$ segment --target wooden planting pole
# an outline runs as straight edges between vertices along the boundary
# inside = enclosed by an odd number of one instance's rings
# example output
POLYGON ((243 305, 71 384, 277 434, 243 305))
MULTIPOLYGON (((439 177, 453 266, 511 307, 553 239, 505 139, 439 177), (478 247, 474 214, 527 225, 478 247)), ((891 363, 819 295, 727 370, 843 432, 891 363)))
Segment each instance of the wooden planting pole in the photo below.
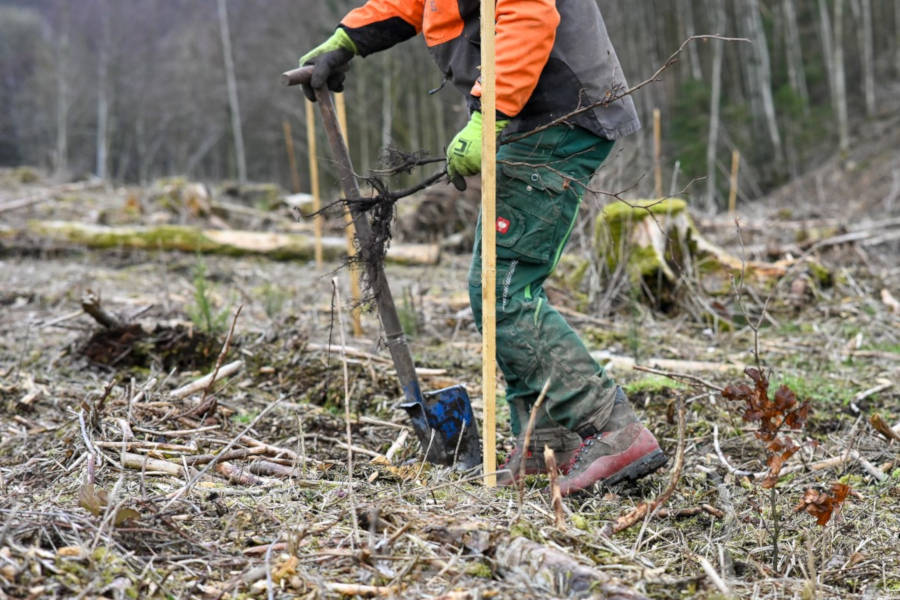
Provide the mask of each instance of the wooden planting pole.
POLYGON ((308 145, 310 178, 311 194, 313 198, 314 222, 314 234, 315 238, 314 255, 317 268, 322 270, 323 264, 323 251, 322 247, 323 225, 323 216, 317 213, 321 210, 321 205, 316 148, 315 117, 312 103, 307 100, 305 104, 306 110, 307 139, 308 145))
MULTIPOLYGON (((363 335, 361 320, 361 306, 362 298, 360 284, 359 270, 353 260, 356 254, 356 249, 354 244, 355 230, 349 206, 347 206, 344 213, 348 260, 352 303, 351 314, 351 319, 354 337, 359 337, 363 335)), ((348 129, 344 93, 334 93, 335 106, 339 123, 345 143, 349 147, 348 129)))
POLYGON ((662 179, 661 156, 661 113, 659 109, 653 109, 653 126, 654 148, 654 162, 655 188, 655 196, 657 199, 662 197, 662 189, 663 183, 662 179))
POLYGON ((482 132, 482 267, 483 347, 482 351, 483 369, 483 462, 484 482, 487 487, 496 487, 496 291, 496 100, 495 77, 495 22, 496 8, 494 2, 481 2, 481 81, 482 91, 481 102, 483 127, 482 132))
POLYGON ((729 198, 728 204, 729 208, 729 215, 733 217, 736 212, 736 203, 738 188, 738 178, 740 163, 740 151, 734 148, 732 155, 729 198))
POLYGON ((283 122, 283 128, 287 153, 288 155, 292 187, 292 193, 301 193, 301 188, 300 177, 297 165, 293 140, 292 133, 292 129, 289 121, 286 118, 283 122))

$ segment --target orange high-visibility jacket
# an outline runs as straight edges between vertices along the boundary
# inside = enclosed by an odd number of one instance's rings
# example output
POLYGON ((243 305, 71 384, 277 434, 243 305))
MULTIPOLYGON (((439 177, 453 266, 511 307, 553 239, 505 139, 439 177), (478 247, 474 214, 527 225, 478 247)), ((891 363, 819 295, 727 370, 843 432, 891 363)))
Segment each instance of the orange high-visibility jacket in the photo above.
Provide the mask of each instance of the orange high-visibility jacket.
MULTIPOLYGON (((617 96, 628 87, 595 0, 496 0, 496 79, 498 113, 513 120, 506 132, 527 131, 590 104, 617 96)), ((479 109, 480 86, 478 82, 480 63, 480 0, 369 0, 365 5, 350 12, 340 23, 364 57, 422 33, 427 46, 445 77, 467 96, 470 109, 479 109)), ((609 139, 616 139, 638 130, 640 123, 630 95, 572 118, 571 122, 609 139)))

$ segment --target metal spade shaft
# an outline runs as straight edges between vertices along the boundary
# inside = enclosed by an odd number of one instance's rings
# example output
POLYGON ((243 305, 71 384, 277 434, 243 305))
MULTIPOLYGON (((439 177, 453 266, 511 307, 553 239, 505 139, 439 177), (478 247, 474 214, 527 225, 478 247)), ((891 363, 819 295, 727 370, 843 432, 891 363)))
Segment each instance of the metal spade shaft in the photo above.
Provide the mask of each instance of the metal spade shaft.
MULTIPOLYGON (((412 421, 413 427, 428 460, 442 464, 451 464, 456 458, 458 448, 446 446, 448 441, 444 435, 438 435, 444 428, 431 426, 411 355, 398 315, 390 287, 386 278, 381 257, 373 257, 372 228, 365 213, 351 205, 350 210, 360 247, 358 255, 363 262, 376 304, 386 340, 406 401, 402 405, 407 411, 412 421)), ((338 167, 339 178, 345 198, 357 198, 361 196, 345 140, 341 133, 331 94, 326 88, 315 89, 318 104, 332 154, 338 167)), ((289 86, 298 85, 308 81, 313 67, 305 67, 286 72, 282 76, 282 83, 289 86)), ((463 391, 465 398, 465 408, 471 416, 468 398, 463 391)), ((466 437, 465 426, 461 426, 459 436, 466 437)), ((474 421, 467 426, 473 428, 474 421)))

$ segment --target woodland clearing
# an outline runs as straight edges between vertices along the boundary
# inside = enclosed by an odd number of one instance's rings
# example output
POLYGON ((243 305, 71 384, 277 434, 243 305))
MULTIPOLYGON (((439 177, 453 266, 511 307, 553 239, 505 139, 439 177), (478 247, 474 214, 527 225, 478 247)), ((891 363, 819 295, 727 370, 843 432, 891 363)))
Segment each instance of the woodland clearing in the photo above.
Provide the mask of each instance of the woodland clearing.
MULTIPOLYGON (((611 301, 603 313, 584 313, 562 277, 551 285, 553 296, 590 345, 612 357, 611 368, 671 457, 678 442, 676 404, 686 403, 683 474, 664 508, 621 533, 606 536, 603 526, 665 489, 673 462, 642 481, 564 500, 563 522, 559 526, 542 477, 529 478, 523 490, 483 488, 476 476, 416 462, 418 447, 395 403, 401 397, 372 312, 363 312, 363 337, 350 337, 348 314, 334 311, 332 277, 347 285, 341 262, 314 263, 120 248, 93 250, 22 234, 29 219, 109 223, 148 220, 160 211, 183 223, 207 223, 209 216, 187 206, 165 207, 151 190, 69 190, 6 214, 0 254, 0 597, 235 598, 254 597, 541 598, 545 597, 756 598, 900 598, 900 440, 889 441, 869 423, 876 413, 890 426, 900 423, 900 274, 897 229, 899 163, 864 158, 867 169, 825 168, 811 178, 829 189, 850 189, 863 179, 869 192, 848 203, 827 192, 823 201, 759 203, 742 215, 740 236, 730 218, 698 219, 701 231, 737 255, 763 259, 811 251, 829 273, 824 279, 798 272, 771 293, 763 287, 707 298, 710 314, 674 307, 651 309, 637 294, 611 301), (779 552, 773 566, 771 495, 753 475, 766 470, 766 452, 737 407, 706 386, 632 370, 631 363, 652 367, 661 360, 713 363, 721 368, 692 374, 717 387, 747 381, 740 371, 754 362, 754 323, 759 316, 759 356, 774 385, 786 384, 813 406, 806 427, 793 437, 808 443, 787 461, 775 491, 779 552), (840 480, 854 491, 824 528, 796 507, 807 489, 827 490, 840 480), (591 571, 592 585, 549 568, 547 560, 526 561, 504 550, 524 544, 568 555, 591 571), (90 289, 105 310, 140 328, 109 334, 80 305, 90 289), (210 390, 173 393, 214 369, 232 320, 234 327, 219 379, 210 390), (872 222, 875 210, 883 212, 881 234, 840 240, 850 225, 872 222), (346 452, 347 408, 353 454, 346 452)), ((426 389, 463 382, 480 414, 480 346, 464 293, 468 256, 444 252, 439 266, 386 266, 426 389)), ((22 169, 2 172, 4 201, 49 190, 40 175, 22 169)), ((284 205, 267 216, 257 207, 219 217, 249 229, 293 221, 284 205)), ((499 438, 503 455, 512 445, 501 401, 499 438)), ((574 254, 590 241, 587 235, 572 242, 574 254)))

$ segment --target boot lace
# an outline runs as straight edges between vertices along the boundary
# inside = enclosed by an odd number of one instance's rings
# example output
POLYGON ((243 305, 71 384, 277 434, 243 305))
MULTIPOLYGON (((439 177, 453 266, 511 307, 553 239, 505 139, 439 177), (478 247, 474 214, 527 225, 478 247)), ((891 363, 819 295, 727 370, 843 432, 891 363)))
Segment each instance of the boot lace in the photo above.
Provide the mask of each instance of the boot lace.
POLYGON ((583 439, 581 444, 578 449, 573 455, 566 465, 566 471, 569 472, 578 467, 578 465, 582 463, 584 457, 587 453, 587 449, 591 447, 596 440, 596 434, 587 437, 583 439))

